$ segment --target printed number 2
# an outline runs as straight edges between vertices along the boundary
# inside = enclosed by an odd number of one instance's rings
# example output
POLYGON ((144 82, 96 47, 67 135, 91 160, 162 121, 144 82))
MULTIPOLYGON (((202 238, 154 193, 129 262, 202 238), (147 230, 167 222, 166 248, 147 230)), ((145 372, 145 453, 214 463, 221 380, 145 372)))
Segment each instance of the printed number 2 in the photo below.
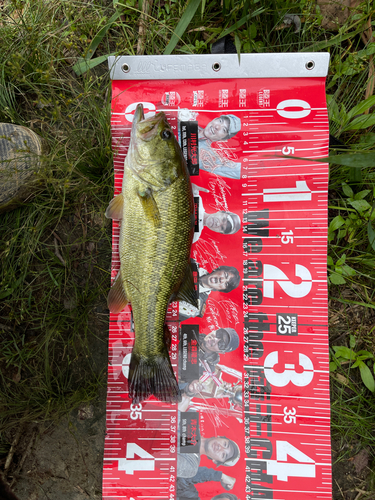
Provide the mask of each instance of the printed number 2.
POLYGON ((296 386, 301 387, 307 386, 313 380, 314 374, 314 369, 313 364, 309 357, 301 353, 298 354, 298 364, 305 370, 301 373, 295 372, 295 364, 285 363, 285 369, 281 374, 274 371, 275 365, 279 363, 279 351, 273 351, 266 356, 264 363, 264 370, 266 378, 271 385, 278 387, 284 387, 291 382, 296 386))
POLYGON ((298 264, 295 265, 295 275, 302 279, 301 283, 296 284, 289 280, 285 273, 275 266, 268 264, 264 264, 263 269, 264 288, 263 293, 264 297, 274 298, 274 288, 276 281, 279 285, 288 296, 294 298, 301 298, 306 296, 311 291, 312 285, 312 278, 311 274, 307 268, 298 264))
POLYGON ((315 469, 315 461, 286 441, 276 441, 276 460, 267 460, 267 474, 277 476, 277 479, 281 481, 287 481, 289 476, 298 477, 315 477, 316 474, 315 469), (288 463, 287 460, 288 455, 300 463, 288 463))
POLYGON ((134 475, 134 471, 153 471, 155 468, 155 462, 154 457, 138 445, 135 443, 127 443, 126 452, 126 458, 118 458, 118 470, 125 471, 126 474, 134 475), (135 454, 141 458, 139 459, 134 459, 135 454))

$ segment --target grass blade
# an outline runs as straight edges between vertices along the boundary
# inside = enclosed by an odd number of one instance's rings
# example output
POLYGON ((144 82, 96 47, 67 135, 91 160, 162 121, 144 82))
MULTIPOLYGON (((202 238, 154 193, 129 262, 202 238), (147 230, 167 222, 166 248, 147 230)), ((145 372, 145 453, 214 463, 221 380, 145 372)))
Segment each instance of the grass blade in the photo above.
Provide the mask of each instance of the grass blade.
POLYGON ((237 34, 235 32, 234 38, 235 36, 235 45, 237 52, 239 65, 240 63, 241 46, 241 42, 237 34))
POLYGON ((202 0, 190 0, 172 36, 170 41, 162 54, 167 55, 171 54, 180 39, 185 32, 187 27, 191 21, 197 10, 202 0))
POLYGON ((367 29, 362 26, 356 30, 346 34, 345 35, 339 34, 333 37, 329 40, 325 40, 320 42, 315 43, 307 47, 300 50, 300 52, 309 52, 313 51, 314 52, 322 50, 335 45, 340 45, 344 41, 353 38, 360 33, 361 33, 367 29))
POLYGON ((97 34, 93 39, 88 48, 87 55, 83 58, 87 61, 89 61, 92 57, 97 48, 102 41, 105 36, 112 25, 121 15, 121 13, 117 11, 108 21, 108 22, 97 34))
POLYGON ((86 59, 81 59, 74 65, 72 69, 73 69, 77 76, 80 76, 90 69, 104 62, 108 59, 109 56, 113 56, 117 53, 112 53, 107 55, 106 55, 95 58, 88 61, 84 60, 86 59))
POLYGON ((318 158, 308 158, 292 156, 282 156, 285 158, 296 159, 300 160, 311 161, 334 164, 346 166, 356 168, 370 168, 374 166, 375 162, 375 153, 371 152, 366 152, 362 153, 353 153, 337 155, 330 155, 332 156, 316 159, 318 158))
POLYGON ((224 37, 229 34, 236 30, 247 22, 251 18, 261 14, 262 13, 267 9, 263 7, 256 9, 255 11, 248 14, 242 18, 237 22, 229 28, 228 28, 221 33, 218 37, 218 39, 224 37))
POLYGON ((371 220, 372 214, 375 208, 375 204, 374 204, 370 213, 369 218, 367 225, 367 229, 369 242, 373 250, 375 251, 375 232, 372 226, 371 220))

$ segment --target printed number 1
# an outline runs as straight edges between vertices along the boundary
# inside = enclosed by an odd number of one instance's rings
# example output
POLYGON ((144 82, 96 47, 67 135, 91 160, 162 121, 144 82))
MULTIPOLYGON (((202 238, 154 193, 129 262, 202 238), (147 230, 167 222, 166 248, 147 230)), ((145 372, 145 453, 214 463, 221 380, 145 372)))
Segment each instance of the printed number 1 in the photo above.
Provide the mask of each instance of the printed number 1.
POLYGON ((135 443, 127 443, 126 452, 126 458, 118 458, 118 470, 125 471, 126 474, 134 475, 134 471, 153 471, 155 468, 155 462, 154 457, 138 445, 135 443), (141 459, 134 459, 135 455, 139 456, 141 459))
POLYGON ((287 481, 290 476, 297 477, 316 477, 315 461, 286 441, 276 441, 276 460, 267 460, 267 474, 277 476, 277 479, 281 481, 287 481), (288 463, 287 460, 288 455, 300 463, 288 463))
POLYGON ((296 181, 296 187, 288 188, 277 188, 263 189, 263 202, 274 202, 297 201, 311 201, 311 191, 307 185, 306 181, 296 181))

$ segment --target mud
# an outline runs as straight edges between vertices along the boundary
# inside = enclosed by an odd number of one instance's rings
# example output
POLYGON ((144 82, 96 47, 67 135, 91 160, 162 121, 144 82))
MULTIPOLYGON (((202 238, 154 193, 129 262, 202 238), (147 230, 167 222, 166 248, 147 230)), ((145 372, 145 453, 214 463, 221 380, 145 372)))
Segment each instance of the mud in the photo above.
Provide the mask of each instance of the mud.
POLYGON ((30 426, 25 433, 17 453, 20 458, 26 451, 32 439, 32 444, 16 482, 14 489, 20 500, 70 500, 101 499, 101 480, 105 426, 105 390, 99 400, 94 404, 80 407, 56 426, 52 424, 44 426, 34 427, 30 426))

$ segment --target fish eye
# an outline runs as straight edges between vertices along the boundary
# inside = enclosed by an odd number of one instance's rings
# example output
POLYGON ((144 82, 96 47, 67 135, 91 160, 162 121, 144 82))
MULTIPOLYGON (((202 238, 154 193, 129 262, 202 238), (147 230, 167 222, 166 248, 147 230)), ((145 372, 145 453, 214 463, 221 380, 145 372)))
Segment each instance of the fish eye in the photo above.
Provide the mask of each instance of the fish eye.
POLYGON ((167 130, 169 129, 164 129, 161 133, 161 137, 163 140, 167 140, 170 139, 171 135, 172 135, 171 131, 167 130))

